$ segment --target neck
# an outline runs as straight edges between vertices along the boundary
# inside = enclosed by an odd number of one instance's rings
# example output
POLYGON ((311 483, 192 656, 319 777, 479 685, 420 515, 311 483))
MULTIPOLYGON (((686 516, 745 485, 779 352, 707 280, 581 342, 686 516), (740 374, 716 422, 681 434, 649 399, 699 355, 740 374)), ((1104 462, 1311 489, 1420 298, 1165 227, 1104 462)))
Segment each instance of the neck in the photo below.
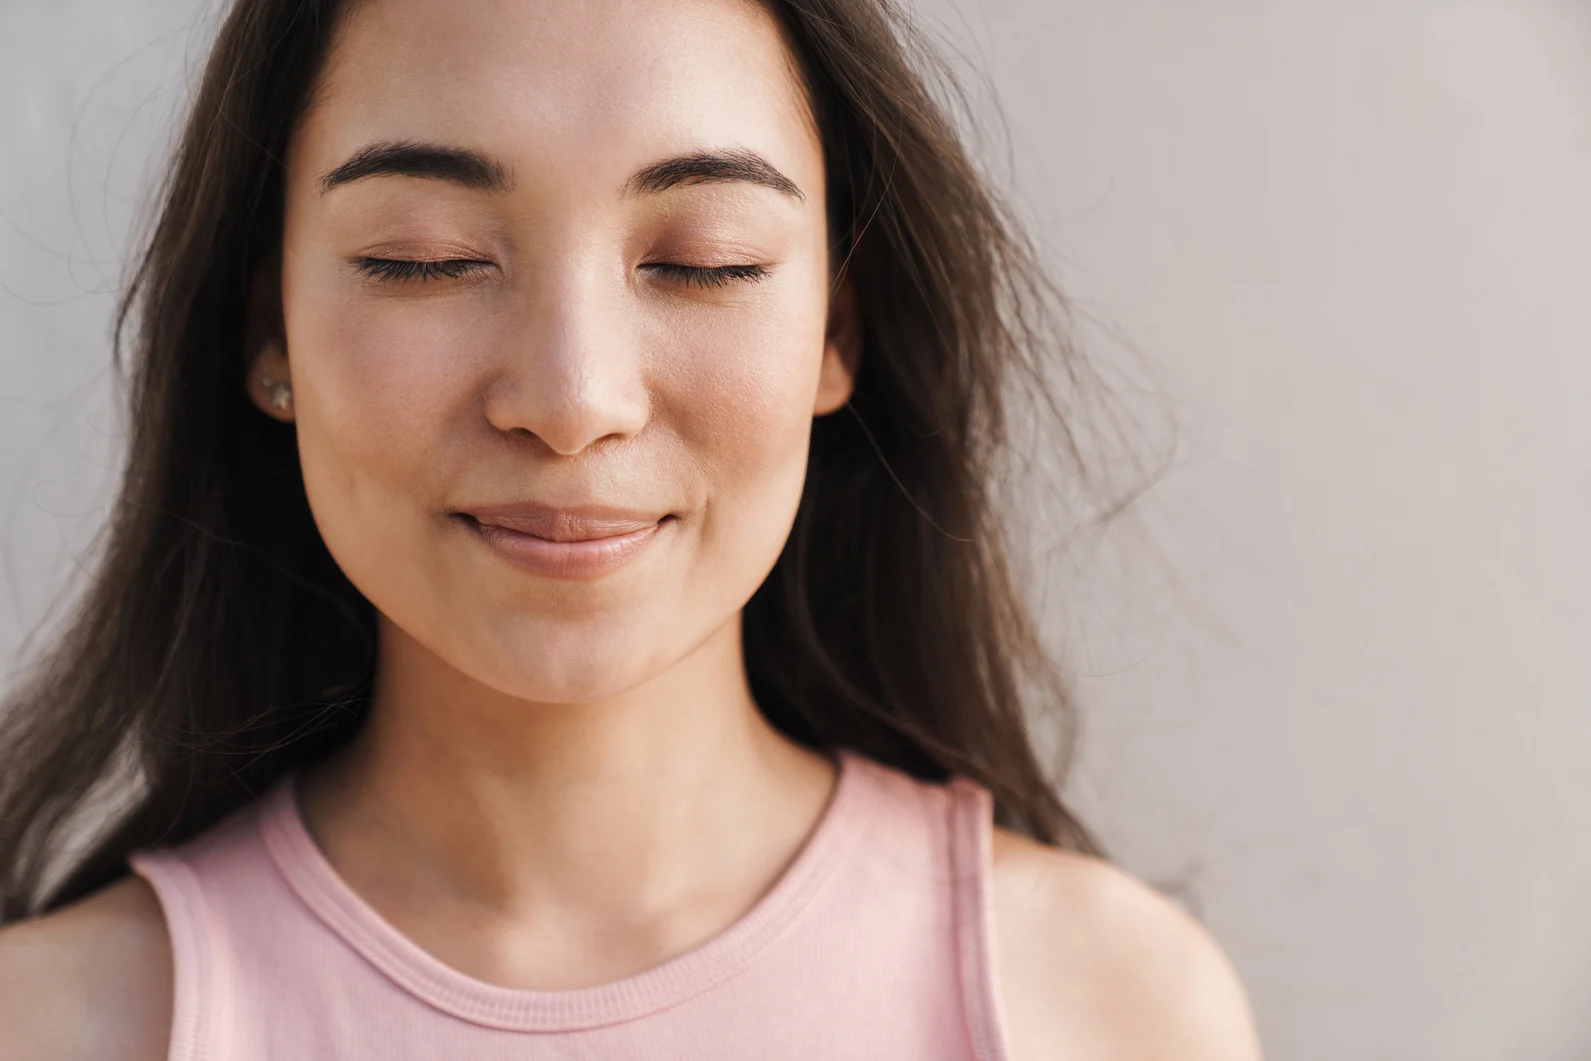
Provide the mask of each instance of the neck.
MULTIPOLYGON (((516 699, 471 681, 385 622, 376 697, 365 730, 345 752, 301 779, 300 802, 306 825, 334 867, 353 889, 424 946, 428 935, 459 939, 460 925, 493 926, 483 939, 512 930, 592 951, 596 939, 659 959, 714 934, 749 909, 795 855, 825 809, 836 775, 827 758, 791 742, 764 721, 746 685, 738 618, 660 678, 619 697, 582 703, 537 703, 516 699), (636 939, 614 942, 615 925, 630 926, 636 939)), ((472 965, 465 941, 455 963, 472 965)))

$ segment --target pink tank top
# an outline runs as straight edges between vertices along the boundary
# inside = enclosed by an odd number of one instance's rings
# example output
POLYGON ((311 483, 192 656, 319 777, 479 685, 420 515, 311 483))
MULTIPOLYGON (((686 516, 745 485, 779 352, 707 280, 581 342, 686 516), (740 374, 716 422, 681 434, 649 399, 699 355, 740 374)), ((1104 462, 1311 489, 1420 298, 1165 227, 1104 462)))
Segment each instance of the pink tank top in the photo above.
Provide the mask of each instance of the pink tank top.
POLYGON ((591 987, 549 991, 510 989, 473 979, 431 956, 385 921, 338 877, 301 822, 290 776, 257 801, 184 845, 134 854, 132 868, 155 889, 167 919, 176 974, 170 1061, 284 1061, 569 1059, 789 1061, 1009 1061, 996 987, 989 887, 992 811, 989 791, 966 777, 935 785, 841 748, 838 781, 819 823, 773 887, 740 920, 696 948, 628 978, 591 987))

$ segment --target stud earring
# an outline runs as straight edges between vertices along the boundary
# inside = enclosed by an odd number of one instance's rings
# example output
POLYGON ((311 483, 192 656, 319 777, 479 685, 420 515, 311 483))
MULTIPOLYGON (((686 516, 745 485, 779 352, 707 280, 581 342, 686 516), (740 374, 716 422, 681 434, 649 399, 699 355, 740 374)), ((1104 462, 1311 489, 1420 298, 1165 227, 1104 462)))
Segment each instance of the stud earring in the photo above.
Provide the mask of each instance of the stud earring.
POLYGON ((270 393, 270 402, 273 408, 284 411, 290 406, 292 399, 292 391, 289 384, 267 376, 261 378, 261 383, 270 393))

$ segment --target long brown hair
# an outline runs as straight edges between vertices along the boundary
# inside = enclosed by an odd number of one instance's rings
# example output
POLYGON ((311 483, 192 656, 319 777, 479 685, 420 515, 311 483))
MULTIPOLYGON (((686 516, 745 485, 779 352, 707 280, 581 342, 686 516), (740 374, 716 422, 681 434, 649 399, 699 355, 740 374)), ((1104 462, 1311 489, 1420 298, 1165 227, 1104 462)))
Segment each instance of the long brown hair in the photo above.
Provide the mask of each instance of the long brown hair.
MULTIPOLYGON (((114 344, 132 409, 125 471, 92 581, 56 642, 25 672, 0 720, 0 921, 58 907, 124 874, 130 850, 189 839, 260 793, 278 776, 328 755, 354 735, 367 713, 375 653, 374 610, 334 564, 310 518, 291 427, 259 415, 246 398, 244 349, 250 278, 280 248, 284 152, 343 11, 340 0, 236 0, 220 30, 116 318, 114 344), (78 841, 96 816, 110 823, 78 841)), ((857 283, 863 322, 862 357, 850 406, 813 422, 807 480, 793 529, 775 568, 744 609, 745 659, 756 704, 779 730, 814 749, 845 745, 927 781, 969 775, 993 791, 997 822, 1047 843, 1090 852, 1097 848, 1057 795, 1064 755, 1042 764, 1029 730, 1036 718, 1070 733, 1070 684, 1045 651, 1009 560, 997 488, 1012 446, 1012 396, 1028 398, 1063 421, 1053 454, 1083 484, 1097 479, 1062 412, 1094 379, 1066 337, 1064 305, 1010 213, 969 158, 950 107, 933 93, 948 69, 887 0, 770 0, 805 81, 825 150, 834 263, 857 283)))

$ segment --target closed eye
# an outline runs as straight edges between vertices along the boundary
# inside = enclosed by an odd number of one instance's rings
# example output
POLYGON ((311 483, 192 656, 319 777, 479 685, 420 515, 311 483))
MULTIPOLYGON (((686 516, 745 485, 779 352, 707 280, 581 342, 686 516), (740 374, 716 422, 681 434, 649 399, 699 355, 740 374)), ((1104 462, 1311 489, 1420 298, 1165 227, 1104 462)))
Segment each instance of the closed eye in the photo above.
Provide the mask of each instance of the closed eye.
MULTIPOLYGON (((418 279, 422 282, 438 277, 456 279, 490 266, 491 262, 466 259, 415 260, 362 257, 354 261, 356 269, 362 274, 379 281, 400 282, 418 279)), ((689 266, 672 263, 649 263, 643 266, 688 286, 720 287, 736 281, 754 282, 763 279, 770 272, 765 266, 754 264, 740 264, 712 267, 689 266)))
POLYGON ((485 261, 462 259, 420 260, 407 260, 364 257, 356 260, 354 264, 359 272, 380 281, 403 281, 418 279, 422 282, 437 277, 456 279, 493 264, 485 261))
POLYGON ((703 286, 723 286, 735 281, 758 281, 765 277, 769 271, 765 266, 754 264, 742 264, 713 267, 688 266, 670 263, 649 263, 643 267, 652 269, 671 279, 690 285, 703 286))

